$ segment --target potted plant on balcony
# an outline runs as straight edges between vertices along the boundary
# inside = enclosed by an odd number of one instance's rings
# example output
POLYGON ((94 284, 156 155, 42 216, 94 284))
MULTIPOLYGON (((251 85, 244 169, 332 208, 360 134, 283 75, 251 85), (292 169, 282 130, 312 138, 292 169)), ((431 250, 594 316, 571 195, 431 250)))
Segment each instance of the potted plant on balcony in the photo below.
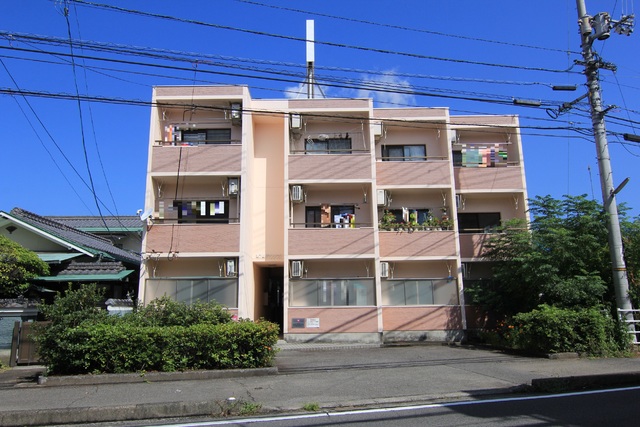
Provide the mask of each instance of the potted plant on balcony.
POLYGON ((422 224, 425 230, 430 231, 434 229, 434 228, 438 226, 438 218, 437 218, 432 215, 430 213, 426 220, 422 224))
POLYGON ((379 229, 382 230, 391 230, 396 228, 397 227, 395 215, 388 210, 385 209, 382 216, 379 221, 379 229))
POLYGON ((442 221, 449 220, 448 214, 448 210, 446 206, 443 206, 441 209, 442 214, 441 217, 442 221))
POLYGON ((441 221, 441 226, 443 230, 450 230, 453 226, 453 221, 450 219, 444 219, 444 217, 441 221))
POLYGON ((407 225, 409 233, 410 232, 411 232, 418 229, 419 225, 417 218, 418 215, 417 212, 411 212, 409 216, 409 222, 407 225))

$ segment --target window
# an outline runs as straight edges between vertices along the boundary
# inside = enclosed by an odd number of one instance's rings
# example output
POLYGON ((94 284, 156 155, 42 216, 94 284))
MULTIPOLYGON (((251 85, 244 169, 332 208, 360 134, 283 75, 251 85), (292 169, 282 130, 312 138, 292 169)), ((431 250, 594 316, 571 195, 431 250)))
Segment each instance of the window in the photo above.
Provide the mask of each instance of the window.
POLYGON ((182 139, 184 142, 200 144, 231 144, 231 129, 199 129, 197 130, 188 130, 182 131, 182 139))
POLYGON ((335 228, 351 228, 355 227, 355 207, 352 205, 343 205, 333 206, 326 204, 319 206, 309 206, 305 208, 305 227, 308 228, 330 227, 335 228))
POLYGON ((459 167, 463 166, 463 162, 462 151, 454 151, 452 152, 453 166, 457 166, 459 167))
POLYGON ((355 207, 352 205, 342 205, 340 206, 331 206, 331 218, 333 223, 332 227, 339 228, 355 228, 355 207))
POLYGON ((347 137, 345 138, 331 138, 317 139, 309 138, 305 140, 305 151, 309 154, 351 154, 351 138, 347 137))
POLYGON ((193 279, 147 279, 146 285, 147 299, 152 296, 166 295, 178 301, 190 304, 198 301, 205 302, 211 302, 215 301, 227 307, 234 308, 238 306, 237 299, 238 278, 195 278, 193 279))
POLYGON ((324 279, 306 280, 290 280, 290 302, 291 306, 305 307, 326 306, 368 306, 375 305, 375 288, 373 279, 324 279))
POLYGON ((441 279, 400 279, 398 280, 383 280, 381 285, 382 297, 382 305, 391 306, 416 305, 454 305, 458 304, 457 289, 457 284, 455 280, 441 279))
POLYGON ((214 222, 229 223, 229 208, 227 200, 204 200, 192 201, 176 200, 173 204, 173 208, 177 210, 179 223, 210 223, 214 222))
POLYGON ((305 227, 310 228, 317 228, 322 226, 322 212, 320 206, 316 207, 306 207, 305 214, 305 227))
POLYGON ((382 161, 426 161, 426 145, 386 145, 382 147, 382 161))
POLYGON ((496 232, 500 224, 501 220, 500 213, 458 213, 458 226, 461 233, 489 233, 496 232))
POLYGON ((385 209, 394 215, 396 223, 408 222, 410 219, 410 214, 416 213, 416 216, 418 224, 422 224, 428 221, 431 216, 431 210, 426 208, 420 209, 404 208, 406 209, 385 209))

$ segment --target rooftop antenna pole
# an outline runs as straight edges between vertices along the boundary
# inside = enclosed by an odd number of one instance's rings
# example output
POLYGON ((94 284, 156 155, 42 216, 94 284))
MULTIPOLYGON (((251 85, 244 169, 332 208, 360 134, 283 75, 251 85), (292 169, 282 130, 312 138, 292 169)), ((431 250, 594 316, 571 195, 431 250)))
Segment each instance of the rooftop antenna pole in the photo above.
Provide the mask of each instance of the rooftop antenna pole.
POLYGON ((604 117, 610 108, 603 109, 599 79, 599 69, 603 68, 615 71, 615 65, 604 62, 593 52, 592 45, 595 40, 604 40, 608 38, 612 29, 621 34, 629 35, 633 28, 633 15, 625 16, 618 22, 612 20, 607 13, 599 13, 592 17, 587 14, 585 0, 576 0, 580 30, 583 61, 577 63, 584 66, 587 79, 588 95, 590 103, 592 124, 597 151, 597 157, 600 175, 603 202, 608 221, 608 236, 613 276, 613 281, 618 311, 622 320, 627 322, 628 332, 633 335, 633 342, 637 343, 631 302, 626 267, 623 255, 623 247, 616 198, 616 194, 619 190, 614 187, 604 117))
POLYGON ((314 48, 315 44, 314 35, 314 20, 306 20, 306 50, 307 72, 307 99, 314 99, 314 85, 315 87, 314 68, 315 55, 314 48))

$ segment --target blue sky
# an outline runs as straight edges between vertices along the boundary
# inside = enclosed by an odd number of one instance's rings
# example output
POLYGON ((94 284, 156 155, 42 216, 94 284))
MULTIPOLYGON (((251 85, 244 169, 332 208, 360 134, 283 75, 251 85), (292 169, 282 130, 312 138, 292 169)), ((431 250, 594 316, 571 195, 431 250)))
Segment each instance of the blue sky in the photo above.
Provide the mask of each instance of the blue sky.
MULTIPOLYGON (((307 18, 315 21, 316 76, 350 87, 324 86, 329 97, 373 97, 377 105, 449 107, 452 114, 516 114, 520 116, 529 197, 585 194, 601 201, 600 181, 587 103, 579 103, 568 113, 552 118, 560 103, 574 100, 586 92, 584 75, 574 61, 581 59, 575 0, 493 1, 462 0, 454 1, 412 0, 386 1, 184 0, 67 2, 68 15, 61 0, 23 0, 4 3, 0 23, 0 107, 4 141, 1 152, 0 211, 18 207, 43 215, 98 215, 93 187, 104 215, 133 215, 143 207, 150 112, 148 105, 153 85, 247 84, 254 99, 292 97, 305 71, 305 35, 307 18), (403 93, 378 92, 360 89, 364 83, 397 88, 403 93), (541 100, 540 108, 513 106, 512 98, 541 100), (576 92, 552 92, 551 85, 579 85, 576 92), (72 96, 78 93, 110 102, 80 102, 72 96), (79 43, 99 43, 100 50, 79 43)), ((634 216, 640 214, 640 143, 624 143, 621 133, 640 134, 640 33, 629 36, 614 34, 607 40, 594 42, 594 47, 604 61, 617 65, 617 72, 601 70, 604 105, 616 105, 606 116, 614 183, 631 178, 617 200, 626 203, 634 216)), ((608 11, 615 20, 634 11, 632 0, 586 0, 588 14, 608 11)))

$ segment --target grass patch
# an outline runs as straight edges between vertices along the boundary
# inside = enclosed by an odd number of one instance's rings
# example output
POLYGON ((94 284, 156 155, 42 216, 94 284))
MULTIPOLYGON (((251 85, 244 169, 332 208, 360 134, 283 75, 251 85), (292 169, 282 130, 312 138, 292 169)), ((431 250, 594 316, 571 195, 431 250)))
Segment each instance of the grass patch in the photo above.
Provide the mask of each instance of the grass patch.
POLYGON ((316 412, 320 410, 320 407, 318 403, 307 403, 303 405, 302 409, 306 411, 312 412, 316 412))

